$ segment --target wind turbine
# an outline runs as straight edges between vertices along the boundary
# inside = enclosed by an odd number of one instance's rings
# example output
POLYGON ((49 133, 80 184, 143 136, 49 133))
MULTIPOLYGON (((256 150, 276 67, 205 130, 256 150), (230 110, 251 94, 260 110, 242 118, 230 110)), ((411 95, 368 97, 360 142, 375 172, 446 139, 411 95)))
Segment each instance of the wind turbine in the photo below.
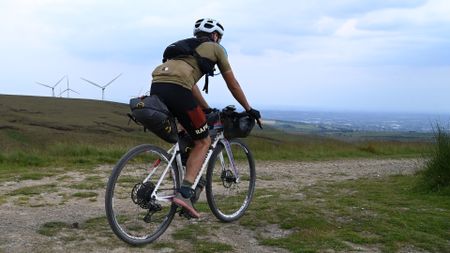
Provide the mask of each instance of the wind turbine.
POLYGON ((66 78, 66 75, 62 77, 59 81, 54 84, 56 85, 51 86, 43 83, 37 82, 36 83, 38 84, 52 89, 52 96, 55 97, 55 93, 54 90, 57 85, 65 78, 66 78))
POLYGON ((65 92, 67 92, 67 98, 71 97, 70 96, 70 91, 75 92, 73 93, 81 94, 79 93, 78 92, 74 90, 69 88, 69 80, 68 76, 65 77, 67 77, 66 81, 67 85, 67 89, 66 89, 61 92, 60 92, 59 96, 61 97, 61 95, 65 92))
POLYGON ((81 77, 81 79, 93 85, 102 89, 102 100, 104 100, 104 92, 106 87, 108 86, 123 74, 121 73, 109 82, 106 85, 102 86, 94 82, 81 77))

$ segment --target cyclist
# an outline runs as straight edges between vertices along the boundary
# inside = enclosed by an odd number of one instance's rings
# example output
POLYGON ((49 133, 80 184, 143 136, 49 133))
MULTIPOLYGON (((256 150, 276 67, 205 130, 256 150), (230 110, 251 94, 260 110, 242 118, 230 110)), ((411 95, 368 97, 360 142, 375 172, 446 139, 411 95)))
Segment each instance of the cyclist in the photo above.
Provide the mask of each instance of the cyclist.
MULTIPOLYGON (((195 193, 192 186, 197 176, 211 143, 208 131, 208 127, 205 113, 211 112, 212 110, 202 95, 199 88, 196 83, 203 75, 198 62, 194 56, 191 55, 183 57, 169 59, 162 64, 156 67, 152 73, 151 95, 157 95, 166 104, 168 108, 182 126, 189 134, 193 140, 195 145, 191 151, 186 164, 186 173, 181 186, 173 200, 174 203, 188 211, 192 217, 199 218, 199 214, 192 204, 191 198, 195 193)), ((224 33, 224 28, 218 21, 208 18, 204 18, 196 21, 194 26, 193 33, 195 37, 204 42, 194 49, 201 57, 205 57, 217 65, 226 84, 229 90, 234 97, 249 114, 250 116, 259 121, 261 117, 259 111, 252 108, 248 102, 244 93, 235 77, 228 61, 225 49, 219 44, 224 33)))

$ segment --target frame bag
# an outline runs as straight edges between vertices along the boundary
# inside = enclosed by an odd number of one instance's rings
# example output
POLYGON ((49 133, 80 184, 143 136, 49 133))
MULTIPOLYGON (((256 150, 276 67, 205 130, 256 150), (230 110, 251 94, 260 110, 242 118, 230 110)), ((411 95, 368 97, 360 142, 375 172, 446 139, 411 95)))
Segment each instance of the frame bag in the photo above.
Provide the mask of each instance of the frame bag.
POLYGON ((160 100, 158 96, 153 95, 151 96, 147 96, 136 98, 131 98, 130 103, 131 114, 127 114, 132 120, 144 127, 144 130, 148 129, 159 137, 166 141, 170 143, 175 143, 178 141, 176 125, 174 117, 173 117, 165 104, 160 100))

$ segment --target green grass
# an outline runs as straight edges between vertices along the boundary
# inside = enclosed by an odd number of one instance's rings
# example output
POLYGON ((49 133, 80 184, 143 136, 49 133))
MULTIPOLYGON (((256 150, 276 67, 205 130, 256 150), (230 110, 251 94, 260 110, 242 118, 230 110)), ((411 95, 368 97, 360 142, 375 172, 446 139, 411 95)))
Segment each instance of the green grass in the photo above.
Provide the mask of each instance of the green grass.
POLYGON ((448 252, 450 248, 450 199, 442 195, 424 194, 413 190, 417 180, 417 176, 394 176, 389 178, 356 180, 310 187, 305 189, 296 189, 306 196, 301 199, 294 198, 296 191, 286 192, 259 190, 247 214, 241 219, 240 224, 259 231, 269 224, 277 224, 281 228, 291 232, 288 236, 280 238, 272 238, 260 237, 260 243, 285 248, 293 252, 321 252, 330 249, 341 251, 347 251, 352 250, 347 242, 366 247, 373 247, 378 248, 384 252, 394 252, 404 247, 410 246, 432 252, 448 252))
POLYGON ((279 132, 273 131, 269 131, 262 135, 258 132, 246 139, 246 141, 254 154, 256 160, 286 160, 307 161, 360 158, 391 158, 418 157, 425 153, 429 152, 430 142, 412 142, 390 141, 346 141, 324 137, 308 135, 289 135, 279 132))
MULTIPOLYGON (((79 138, 70 143, 66 140, 55 140, 47 145, 44 149, 37 145, 33 148, 32 143, 28 148, 12 149, 0 152, 0 179, 10 180, 14 178, 19 180, 30 179, 39 179, 46 176, 52 176, 64 170, 75 169, 88 170, 99 164, 114 164, 130 148, 139 144, 153 141, 131 136, 129 138, 121 137, 110 143, 101 142, 87 136, 86 138, 79 138)), ((313 137, 291 136, 287 139, 280 133, 270 136, 269 132, 270 140, 264 139, 257 135, 251 137, 245 140, 251 149, 256 160, 291 160, 300 161, 363 158, 415 157, 419 157, 424 153, 429 152, 430 143, 372 142, 354 143, 325 138, 313 137)))
POLYGON ((197 234, 206 234, 207 230, 207 228, 206 227, 199 224, 191 224, 181 228, 174 233, 173 233, 172 237, 176 240, 188 240, 193 241, 197 239, 197 234))
POLYGON ((111 233, 112 233, 107 224, 106 217, 97 217, 86 220, 80 223, 76 222, 71 224, 61 221, 53 221, 47 222, 43 224, 38 228, 37 233, 47 236, 58 237, 58 240, 65 242, 78 241, 93 240, 97 246, 101 245, 104 247, 108 246, 113 247, 117 246, 117 241, 113 241, 111 233), (106 242, 104 238, 108 238, 106 242))
POLYGON ((37 232, 42 235, 49 236, 54 236, 59 233, 59 232, 65 228, 69 228, 70 227, 69 224, 63 222, 55 221, 51 221, 53 222, 48 222, 41 225, 37 232))
MULTIPOLYGON (((127 150, 139 144, 150 143, 168 148, 168 144, 133 123, 129 125, 126 113, 130 111, 126 104, 90 100, 0 95, 0 166, 0 182, 5 181, 31 179, 40 179, 46 176, 52 176, 68 170, 82 170, 87 171, 100 164, 114 164, 127 150)), ((362 158, 417 157, 429 151, 430 143, 426 138, 416 138, 423 141, 395 141, 391 135, 388 140, 368 141, 356 141, 352 138, 346 140, 306 134, 291 134, 279 131, 268 126, 263 130, 255 129, 250 137, 245 139, 253 153, 256 160, 289 160, 300 161, 362 158)))
POLYGON ((134 144, 126 145, 119 145, 115 146, 98 144, 98 145, 88 143, 84 144, 70 144, 57 143, 51 144, 45 149, 36 149, 27 151, 19 150, 0 153, 0 181, 5 180, 11 180, 40 179, 46 176, 53 176, 65 171, 76 169, 76 170, 87 171, 100 164, 114 164, 134 144))
MULTIPOLYGON (((115 236, 107 223, 106 217, 101 216, 92 218, 75 225, 60 221, 53 221, 42 224, 38 229, 36 233, 51 237, 55 237, 56 240, 67 242, 78 241, 83 242, 83 247, 89 248, 89 244, 94 243, 97 249, 100 245, 103 249, 112 250, 118 247, 128 246, 115 236), (86 243, 87 239, 90 242, 86 243)), ((185 246, 181 246, 177 244, 158 241, 148 245, 141 246, 141 248, 147 247, 159 250, 166 248, 172 249, 176 252, 197 252, 201 253, 218 252, 232 252, 232 246, 224 243, 216 242, 210 240, 205 237, 210 233, 210 226, 204 226, 204 224, 192 224, 182 227, 173 234, 173 238, 177 240, 182 240, 192 245, 193 251, 186 251, 185 246)), ((128 249, 132 250, 132 246, 128 249)))
POLYGON ((172 237, 176 240, 185 240, 191 243, 193 247, 193 252, 203 253, 216 252, 228 252, 233 250, 232 246, 224 243, 216 242, 200 237, 208 235, 208 227, 203 224, 191 224, 178 229, 174 234, 173 232, 172 237))
POLYGON ((161 250, 165 249, 170 249, 175 250, 176 247, 175 246, 173 243, 163 242, 153 242, 152 244, 152 248, 155 249, 163 251, 161 250))
POLYGON ((56 184, 48 184, 44 185, 32 186, 20 188, 9 193, 8 195, 14 196, 21 195, 29 196, 42 194, 43 193, 54 192, 57 188, 56 184))

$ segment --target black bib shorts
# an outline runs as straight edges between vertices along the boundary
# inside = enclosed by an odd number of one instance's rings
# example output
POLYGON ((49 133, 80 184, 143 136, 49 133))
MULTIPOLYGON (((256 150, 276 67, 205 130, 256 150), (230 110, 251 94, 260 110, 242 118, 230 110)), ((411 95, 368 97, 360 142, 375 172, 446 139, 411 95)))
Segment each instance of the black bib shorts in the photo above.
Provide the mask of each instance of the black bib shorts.
POLYGON ((176 84, 166 83, 152 83, 150 95, 156 95, 160 98, 162 102, 166 104, 171 113, 176 117, 178 121, 194 140, 198 140, 206 138, 209 135, 207 122, 205 114, 197 103, 192 93, 192 91, 176 84))

